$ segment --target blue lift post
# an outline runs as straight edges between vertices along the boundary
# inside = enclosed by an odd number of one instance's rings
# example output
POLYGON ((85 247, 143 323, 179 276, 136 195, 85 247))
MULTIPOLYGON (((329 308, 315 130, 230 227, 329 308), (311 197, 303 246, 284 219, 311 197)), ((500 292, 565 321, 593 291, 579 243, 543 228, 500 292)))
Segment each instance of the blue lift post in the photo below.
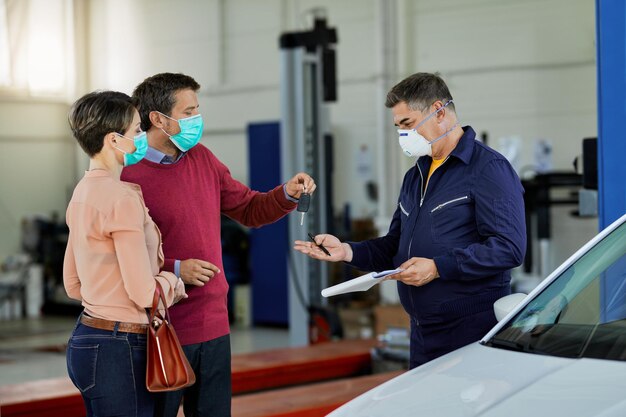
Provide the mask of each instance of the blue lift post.
MULTIPOLYGON (((253 325, 270 325, 287 326, 289 322, 287 269, 288 265, 288 252, 292 251, 288 234, 288 218, 284 218, 272 224, 250 230, 250 248, 252 319, 253 325)), ((282 182, 280 139, 280 122, 250 123, 247 127, 249 156, 248 162, 249 170, 249 184, 252 189, 265 192, 269 191, 282 182)))
POLYGON ((624 130, 626 118, 626 0, 596 0, 596 22, 598 114, 598 184, 599 228, 603 229, 626 212, 626 134, 624 130))

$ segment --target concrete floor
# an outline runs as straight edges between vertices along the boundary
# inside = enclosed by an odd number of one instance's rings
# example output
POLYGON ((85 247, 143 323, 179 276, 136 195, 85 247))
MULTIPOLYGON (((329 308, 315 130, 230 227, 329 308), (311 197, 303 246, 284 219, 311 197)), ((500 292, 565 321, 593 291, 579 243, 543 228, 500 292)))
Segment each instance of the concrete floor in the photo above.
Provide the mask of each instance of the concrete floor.
MULTIPOLYGON (((74 326, 76 319, 71 317, 43 317, 36 319, 0 320, 0 386, 41 379, 61 377, 67 375, 65 360, 65 345, 74 326)), ((231 346, 233 354, 251 352, 288 346, 289 342, 288 330, 271 328, 242 328, 235 326, 231 330, 231 346)))

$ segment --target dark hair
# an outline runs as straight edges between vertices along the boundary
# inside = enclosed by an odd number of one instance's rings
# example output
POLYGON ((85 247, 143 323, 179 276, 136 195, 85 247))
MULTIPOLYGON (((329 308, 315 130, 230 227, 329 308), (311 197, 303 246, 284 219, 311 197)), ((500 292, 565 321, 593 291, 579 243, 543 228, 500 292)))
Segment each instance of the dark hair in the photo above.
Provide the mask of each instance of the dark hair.
MULTIPOLYGON (((426 73, 416 73, 406 78, 394 86, 387 94, 385 105, 388 108, 392 108, 401 102, 406 102, 409 108, 413 110, 425 111, 435 102, 439 100, 446 104, 452 97, 447 86, 443 80, 438 74, 426 73)), ((450 103, 448 107, 455 111, 454 103, 450 103)))
POLYGON ((115 132, 122 134, 129 128, 132 123, 136 108, 134 100, 126 94, 114 91, 95 91, 85 95, 76 101, 72 106, 69 113, 68 120, 73 135, 83 150, 91 157, 99 153, 103 149, 104 138, 108 133, 115 132))
POLYGON ((200 89, 200 85, 191 77, 180 73, 160 73, 145 79, 144 81, 137 86, 133 92, 133 96, 138 102, 138 109, 141 120, 141 126, 142 130, 147 131, 152 125, 149 117, 150 111, 158 111, 166 115, 170 115, 175 103, 175 95, 179 90, 190 89, 196 92, 200 89))

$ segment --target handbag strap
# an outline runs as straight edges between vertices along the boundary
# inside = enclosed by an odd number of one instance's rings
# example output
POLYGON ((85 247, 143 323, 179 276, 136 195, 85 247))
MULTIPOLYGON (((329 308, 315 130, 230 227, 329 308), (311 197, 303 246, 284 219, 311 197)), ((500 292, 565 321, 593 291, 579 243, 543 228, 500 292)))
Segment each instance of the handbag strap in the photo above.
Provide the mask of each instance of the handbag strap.
POLYGON ((169 312, 163 291, 160 283, 155 279, 155 289, 153 297, 152 307, 150 312, 148 315, 149 321, 149 325, 152 326, 154 321, 154 318, 157 317, 162 320, 167 320, 165 321, 170 322, 169 312), (163 305, 165 312, 165 316, 161 315, 159 311, 159 300, 163 305))

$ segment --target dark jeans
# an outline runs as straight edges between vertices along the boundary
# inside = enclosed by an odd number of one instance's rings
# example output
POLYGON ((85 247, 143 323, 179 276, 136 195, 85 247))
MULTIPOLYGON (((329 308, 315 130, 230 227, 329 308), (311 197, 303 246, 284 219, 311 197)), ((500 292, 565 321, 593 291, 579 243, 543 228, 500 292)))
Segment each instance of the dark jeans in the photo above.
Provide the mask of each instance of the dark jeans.
POLYGON ((78 323, 68 343, 67 356, 67 366, 70 379, 80 391, 84 401, 88 416, 114 416, 153 417, 155 395, 148 392, 145 385, 146 365, 146 335, 96 329, 78 323))
POLYGON ((185 417, 231 417, 231 361, 230 336, 226 335, 210 341, 197 344, 183 346, 184 351, 196 375, 196 384, 183 390, 157 394, 157 399, 155 407, 155 417, 176 417, 181 401, 184 395, 183 406, 185 417))

